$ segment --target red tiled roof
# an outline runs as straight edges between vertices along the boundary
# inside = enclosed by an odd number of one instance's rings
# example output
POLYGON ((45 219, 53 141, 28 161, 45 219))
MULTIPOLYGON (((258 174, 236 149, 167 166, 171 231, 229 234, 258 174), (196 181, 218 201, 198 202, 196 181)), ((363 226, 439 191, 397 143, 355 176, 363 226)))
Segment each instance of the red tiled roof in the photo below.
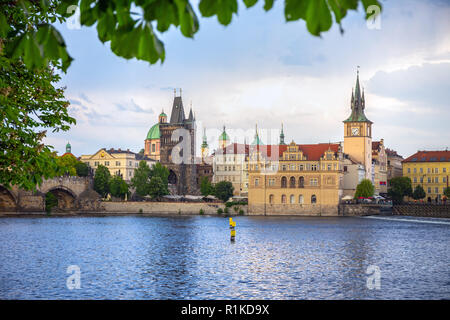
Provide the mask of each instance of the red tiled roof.
POLYGON ((403 162, 450 162, 450 151, 419 151, 402 161, 403 162))
MULTIPOLYGON (((219 149, 216 154, 248 154, 257 150, 264 156, 270 159, 276 160, 283 155, 283 154, 287 149, 289 145, 255 145, 241 144, 233 143, 222 149, 219 149)), ((317 144, 303 144, 298 145, 300 150, 306 155, 308 160, 311 160, 315 161, 320 159, 328 149, 336 153, 339 148, 339 144, 333 143, 321 143, 317 144)))

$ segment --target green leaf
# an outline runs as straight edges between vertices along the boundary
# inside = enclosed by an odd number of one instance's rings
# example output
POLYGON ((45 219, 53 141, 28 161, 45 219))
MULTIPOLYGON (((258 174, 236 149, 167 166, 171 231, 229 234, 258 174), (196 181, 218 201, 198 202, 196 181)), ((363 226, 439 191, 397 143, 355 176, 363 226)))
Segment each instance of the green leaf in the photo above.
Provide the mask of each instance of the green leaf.
POLYGON ((10 29, 10 27, 8 23, 5 15, 1 12, 0 13, 0 37, 5 38, 7 34, 10 29))
POLYGON ((286 0, 285 3, 285 17, 286 21, 295 21, 301 19, 307 20, 306 19, 306 11, 310 0, 286 0))
POLYGON ((265 0, 264 9, 266 11, 270 11, 268 10, 272 9, 274 2, 274 0, 265 0))
POLYGON ((180 25, 180 29, 183 35, 187 37, 192 37, 197 32, 199 25, 198 20, 188 0, 175 0, 176 4, 178 8, 178 12, 180 25))
POLYGON ((332 18, 327 4, 325 0, 310 0, 306 14, 307 28, 310 33, 314 35, 319 36, 321 32, 326 31, 330 29, 332 24, 332 18))
POLYGON ((247 8, 249 8, 253 6, 257 3, 258 0, 243 0, 243 1, 247 8))
POLYGON ((112 37, 114 33, 116 24, 116 20, 114 14, 113 14, 110 9, 108 12, 104 14, 97 24, 97 30, 99 39, 104 43, 105 42, 111 40, 112 37))

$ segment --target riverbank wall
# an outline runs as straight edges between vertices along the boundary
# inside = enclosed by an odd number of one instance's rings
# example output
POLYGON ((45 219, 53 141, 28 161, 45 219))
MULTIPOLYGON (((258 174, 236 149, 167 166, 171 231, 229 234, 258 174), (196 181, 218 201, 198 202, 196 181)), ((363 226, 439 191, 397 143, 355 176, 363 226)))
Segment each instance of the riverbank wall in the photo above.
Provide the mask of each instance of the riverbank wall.
POLYGON ((339 216, 358 216, 381 215, 392 215, 392 206, 388 205, 372 204, 340 204, 338 207, 339 216))
POLYGON ((450 204, 442 205, 444 204, 404 204, 402 205, 394 205, 393 210, 393 215, 411 216, 424 217, 449 218, 450 218, 450 204))

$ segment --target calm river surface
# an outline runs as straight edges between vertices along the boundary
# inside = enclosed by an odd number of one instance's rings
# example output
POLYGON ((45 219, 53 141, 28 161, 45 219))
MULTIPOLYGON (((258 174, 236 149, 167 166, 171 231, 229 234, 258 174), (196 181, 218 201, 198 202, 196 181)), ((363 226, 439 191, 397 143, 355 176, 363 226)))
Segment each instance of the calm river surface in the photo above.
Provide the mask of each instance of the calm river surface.
POLYGON ((237 242, 231 244, 227 218, 201 216, 189 217, 72 217, 0 218, 0 299, 450 299, 450 220, 440 219, 387 217, 369 218, 236 217, 237 242), (81 272, 81 289, 69 290, 66 285, 68 265, 78 265, 81 272), (367 289, 367 268, 372 265, 380 268, 380 289, 367 289))

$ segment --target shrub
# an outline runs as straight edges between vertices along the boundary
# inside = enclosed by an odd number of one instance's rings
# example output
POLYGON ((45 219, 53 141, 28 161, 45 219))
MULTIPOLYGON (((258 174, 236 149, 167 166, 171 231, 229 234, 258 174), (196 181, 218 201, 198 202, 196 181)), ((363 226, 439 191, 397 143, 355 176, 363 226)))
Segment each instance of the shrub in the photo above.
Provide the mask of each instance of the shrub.
POLYGON ((227 208, 226 206, 223 212, 226 214, 230 213, 229 212, 228 206, 227 208))
POLYGON ((141 207, 139 210, 140 215, 141 214, 143 213, 143 209, 141 207))
POLYGON ((220 216, 223 212, 222 208, 218 208, 217 212, 220 216))
POLYGON ((232 207, 234 203, 232 202, 226 202, 225 205, 226 208, 228 208, 232 207))
POLYGON ((240 208, 238 206, 234 206, 233 208, 236 213, 238 212, 240 208))
POLYGON ((45 210, 48 215, 50 215, 52 208, 56 207, 58 204, 58 200, 56 196, 51 192, 48 192, 45 196, 45 210))
POLYGON ((204 215, 204 210, 202 209, 200 209, 199 212, 200 215, 204 215))
POLYGON ((239 215, 244 215, 244 210, 240 209, 239 211, 239 215))
POLYGON ((234 187, 233 186, 231 182, 227 181, 222 181, 217 183, 214 187, 214 194, 216 197, 224 202, 226 202, 229 198, 233 196, 234 187))
POLYGON ((357 186, 355 193, 354 198, 357 199, 360 197, 368 198, 373 196, 375 190, 374 186, 370 180, 368 179, 363 179, 357 186))

